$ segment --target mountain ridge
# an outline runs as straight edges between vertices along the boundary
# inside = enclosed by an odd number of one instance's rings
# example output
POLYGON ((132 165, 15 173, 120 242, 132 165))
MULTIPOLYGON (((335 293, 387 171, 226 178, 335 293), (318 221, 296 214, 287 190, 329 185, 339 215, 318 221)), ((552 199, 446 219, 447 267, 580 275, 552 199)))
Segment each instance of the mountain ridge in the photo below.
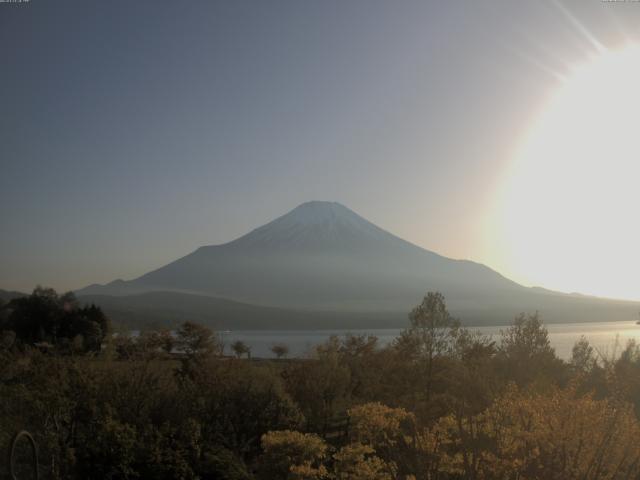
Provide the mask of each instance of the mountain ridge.
MULTIPOLYGON (((601 300, 594 297, 574 297, 563 293, 522 286, 482 264, 466 260, 454 260, 415 245, 375 225, 338 202, 313 201, 304 203, 281 216, 227 243, 202 246, 185 256, 129 281, 115 281, 103 286, 91 286, 76 292, 81 296, 94 295, 127 296, 161 291, 218 298, 262 307, 323 312, 341 312, 348 313, 379 312, 393 314, 409 311, 427 290, 436 290, 444 293, 453 312, 487 318, 496 311, 495 323, 503 323, 521 311, 539 310, 554 321, 560 321, 560 313, 567 315, 573 307, 588 317, 594 317, 582 306, 589 304, 592 310, 601 313, 593 304, 617 305, 617 309, 636 304, 601 300)), ((621 313, 611 318, 621 319, 621 313)))

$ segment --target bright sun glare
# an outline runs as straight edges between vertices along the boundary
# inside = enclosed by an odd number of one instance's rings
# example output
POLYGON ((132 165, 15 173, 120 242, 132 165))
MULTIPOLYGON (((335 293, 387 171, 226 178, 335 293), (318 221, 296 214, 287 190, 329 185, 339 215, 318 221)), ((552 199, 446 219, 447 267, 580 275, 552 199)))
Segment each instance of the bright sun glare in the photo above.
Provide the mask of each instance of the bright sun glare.
POLYGON ((542 114, 537 119, 519 147, 501 193, 497 232, 502 240, 500 256, 506 272, 518 280, 551 288, 619 298, 640 299, 640 149, 640 46, 631 46, 621 50, 602 53, 587 63, 573 68, 542 114))

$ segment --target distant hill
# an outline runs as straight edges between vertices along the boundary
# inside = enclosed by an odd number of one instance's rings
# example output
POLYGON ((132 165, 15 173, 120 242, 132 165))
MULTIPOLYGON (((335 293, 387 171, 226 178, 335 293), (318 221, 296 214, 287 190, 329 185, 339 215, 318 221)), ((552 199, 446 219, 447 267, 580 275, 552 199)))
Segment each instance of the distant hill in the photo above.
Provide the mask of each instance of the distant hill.
POLYGON ((78 298, 84 304, 93 303, 100 306, 118 328, 133 329, 156 329, 160 327, 174 327, 184 321, 194 321, 218 330, 267 329, 315 329, 322 328, 331 329, 350 328, 354 329, 371 328, 405 327, 407 322, 406 312, 380 313, 290 310, 271 307, 264 307, 204 296, 172 292, 150 292, 126 296, 83 295, 78 298))
MULTIPOLYGON (((175 326, 184 321, 194 321, 219 330, 306 329, 359 329, 404 328, 408 323, 406 311, 387 312, 327 311, 298 310, 259 306, 205 296, 172 292, 149 292, 140 294, 121 296, 97 295, 83 295, 78 298, 84 304, 93 303, 102 307, 118 329, 155 329, 175 326)), ((558 305, 554 309, 560 320, 570 322, 597 320, 607 315, 618 320, 630 320, 627 305, 610 304, 593 299, 593 302, 558 305)), ((505 307, 489 309, 482 311, 453 309, 453 313, 465 323, 473 325, 508 325, 519 310, 505 307)))
POLYGON ((335 315, 349 316, 401 318, 420 300, 426 291, 435 290, 444 293, 451 311, 469 324, 502 324, 510 322, 518 312, 539 310, 546 322, 630 320, 635 317, 640 304, 558 293, 538 288, 523 287, 485 266, 471 261, 450 259, 412 244, 378 227, 342 205, 330 202, 308 202, 267 224, 229 243, 202 247, 188 255, 131 281, 119 280, 106 285, 92 285, 76 292, 83 297, 101 295, 101 305, 110 302, 122 309, 127 303, 130 314, 143 308, 140 302, 147 302, 145 309, 167 309, 170 305, 165 299, 181 300, 181 315, 199 315, 204 312, 237 312, 227 317, 244 326, 249 314, 262 314, 261 328, 275 328, 283 323, 275 320, 276 313, 294 323, 317 322, 320 327, 335 315), (108 299, 104 296, 124 297, 134 295, 128 299, 108 299), (168 292, 189 294, 169 297, 168 292), (202 297, 216 297, 206 302, 202 297))
POLYGON ((5 300, 3 301, 7 302, 15 298, 26 296, 27 294, 21 292, 13 291, 9 291, 0 289, 0 299, 5 300))

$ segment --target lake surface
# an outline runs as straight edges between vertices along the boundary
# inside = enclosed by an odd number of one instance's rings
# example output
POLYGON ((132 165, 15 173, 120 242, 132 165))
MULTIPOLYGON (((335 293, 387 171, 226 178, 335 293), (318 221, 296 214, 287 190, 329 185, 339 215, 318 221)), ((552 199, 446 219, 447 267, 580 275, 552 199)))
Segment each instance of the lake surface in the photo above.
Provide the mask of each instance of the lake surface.
MULTIPOLYGON (((252 357, 267 358, 274 358, 270 349, 274 344, 281 343, 286 344, 290 349, 289 357, 298 357, 307 355, 314 346, 325 341, 332 335, 342 336, 348 333, 357 334, 370 334, 378 337, 380 345, 386 345, 393 341, 400 333, 401 329, 364 329, 362 330, 323 330, 235 331, 219 332, 225 345, 225 354, 231 354, 230 344, 237 340, 241 340, 251 347, 252 357)), ((560 358, 566 359, 570 358, 573 345, 581 336, 585 336, 592 346, 603 354, 610 355, 620 351, 630 339, 634 339, 640 343, 640 325, 636 325, 634 320, 624 322, 602 322, 559 324, 551 324, 545 325, 548 330, 551 344, 560 358)), ((479 331, 499 341, 500 337, 500 331, 506 329, 506 326, 488 326, 486 327, 469 327, 470 330, 479 331)))

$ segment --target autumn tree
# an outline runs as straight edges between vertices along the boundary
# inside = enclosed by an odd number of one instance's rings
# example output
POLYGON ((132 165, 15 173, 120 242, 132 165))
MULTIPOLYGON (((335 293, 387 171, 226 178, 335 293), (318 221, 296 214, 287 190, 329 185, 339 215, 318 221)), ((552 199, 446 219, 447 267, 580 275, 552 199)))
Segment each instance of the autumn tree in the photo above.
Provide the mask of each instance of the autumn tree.
POLYGON ((465 478, 489 479, 502 478, 609 480, 635 478, 640 457, 640 427, 630 405, 610 400, 595 400, 591 395, 578 395, 575 389, 557 389, 545 394, 525 393, 513 385, 487 410, 469 421, 451 417, 441 418, 436 427, 448 445, 443 448, 442 463, 448 472, 458 474, 465 478))
POLYGON ((381 459, 375 455, 375 449, 370 446, 356 443, 353 443, 343 447, 336 453, 333 456, 332 478, 338 480, 393 480, 396 478, 394 474, 394 469, 388 465, 381 459))
POLYGON ((262 436, 261 442, 264 453, 261 459, 260 477, 266 480, 279 479, 301 479, 309 480, 326 478, 328 474, 327 470, 323 463, 327 455, 328 446, 320 437, 314 434, 306 434, 289 430, 269 432, 262 436))
POLYGON ((220 354, 220 341, 217 335, 208 328, 199 324, 188 321, 182 324, 177 331, 175 345, 180 351, 190 358, 206 357, 220 354))
POLYGON ((289 353, 289 348, 286 344, 280 343, 273 345, 271 348, 272 353, 279 359, 284 358, 286 358, 289 353))
POLYGON ((572 349, 572 354, 569 363, 578 373, 588 373, 595 367, 597 362, 594 349, 585 337, 581 335, 580 340, 576 341, 572 349))
POLYGON ((285 390, 281 376, 270 368, 251 362, 215 360, 195 364, 190 376, 180 379, 180 395, 190 411, 190 416, 201 421, 203 441, 209 444, 222 446, 245 460, 256 454, 259 450, 261 436, 268 431, 298 428, 302 422, 303 418, 297 405, 285 390))
POLYGON ((348 411, 350 430, 350 439, 357 444, 369 447, 380 457, 384 460, 381 465, 387 475, 394 477, 398 474, 408 474, 415 470, 421 462, 416 457, 423 454, 416 450, 417 435, 418 431, 415 416, 401 408, 392 408, 377 402, 373 402, 352 407, 348 411))
POLYGON ((339 349, 340 343, 337 337, 333 337, 317 347, 313 358, 291 364, 283 373, 288 391, 300 406, 307 422, 307 430, 314 429, 323 435, 327 433, 331 420, 347 408, 349 399, 350 374, 349 370, 341 361, 339 349))
POLYGON ((512 326, 502 332, 501 342, 498 351, 504 373, 508 380, 513 380, 520 386, 528 384, 536 380, 546 383, 553 383, 558 381, 564 372, 563 363, 556 357, 555 352, 550 343, 547 330, 542 323, 537 312, 532 315, 521 314, 517 316, 512 326))

